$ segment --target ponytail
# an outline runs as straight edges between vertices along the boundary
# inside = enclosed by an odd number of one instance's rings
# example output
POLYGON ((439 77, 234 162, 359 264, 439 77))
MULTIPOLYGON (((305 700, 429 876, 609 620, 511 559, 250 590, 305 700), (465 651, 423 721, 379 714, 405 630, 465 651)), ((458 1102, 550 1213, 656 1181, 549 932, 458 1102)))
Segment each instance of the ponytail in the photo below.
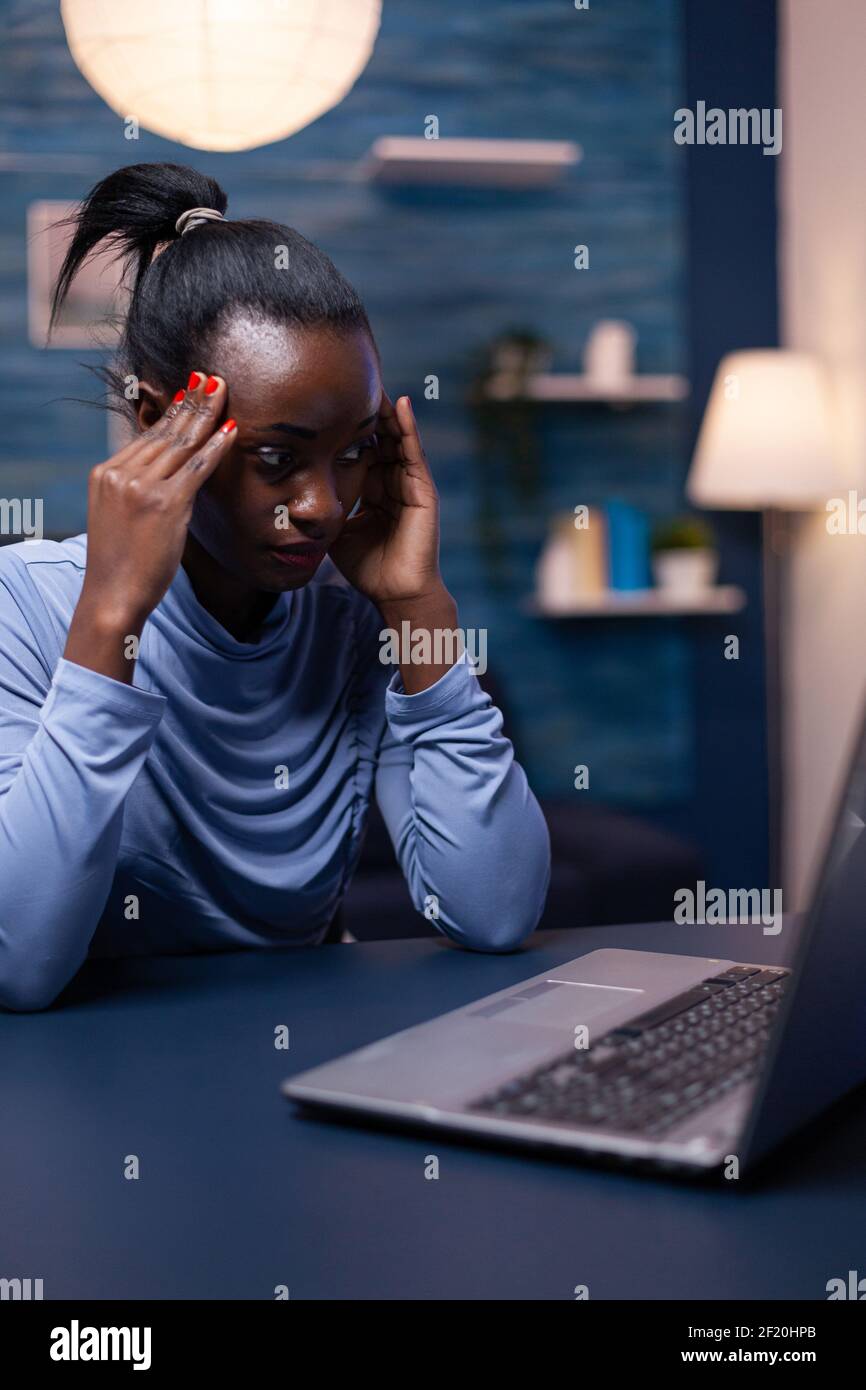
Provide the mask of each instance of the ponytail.
POLYGON ((224 214, 228 199, 216 181, 185 167, 171 164, 141 164, 119 169, 96 184, 73 214, 54 225, 73 225, 74 231, 53 293, 49 329, 50 333, 73 280, 81 265, 104 239, 117 249, 117 258, 124 259, 124 275, 132 263, 136 271, 133 295, 138 290, 159 243, 175 238, 175 221, 190 206, 210 206, 224 214))
POLYGON ((172 393, 194 367, 208 364, 221 324, 238 314, 289 326, 327 326, 339 333, 361 328, 375 344, 363 303, 327 255, 293 228, 262 219, 193 221, 183 236, 175 227, 180 214, 197 207, 225 214, 229 199, 216 181, 187 166, 151 162, 120 168, 96 184, 72 214, 54 225, 72 225, 73 233, 52 294, 49 337, 76 273, 91 254, 105 243, 123 263, 122 283, 132 290, 113 366, 95 369, 116 401, 111 407, 134 418, 135 406, 124 397, 126 380, 146 378, 172 393))

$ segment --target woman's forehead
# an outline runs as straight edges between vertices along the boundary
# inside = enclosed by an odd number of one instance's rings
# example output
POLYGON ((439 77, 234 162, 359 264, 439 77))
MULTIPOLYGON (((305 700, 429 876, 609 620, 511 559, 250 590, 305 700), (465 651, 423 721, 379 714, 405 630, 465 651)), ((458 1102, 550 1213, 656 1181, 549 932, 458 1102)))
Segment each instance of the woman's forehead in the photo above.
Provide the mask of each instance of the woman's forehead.
POLYGON ((218 354, 220 365, 205 364, 227 380, 232 411, 236 414, 269 415, 264 424, 296 418, 283 412, 293 409, 298 422, 320 429, 354 416, 359 420, 376 411, 381 397, 381 380, 375 351, 367 334, 357 331, 340 333, 324 328, 234 321, 220 336, 218 354))

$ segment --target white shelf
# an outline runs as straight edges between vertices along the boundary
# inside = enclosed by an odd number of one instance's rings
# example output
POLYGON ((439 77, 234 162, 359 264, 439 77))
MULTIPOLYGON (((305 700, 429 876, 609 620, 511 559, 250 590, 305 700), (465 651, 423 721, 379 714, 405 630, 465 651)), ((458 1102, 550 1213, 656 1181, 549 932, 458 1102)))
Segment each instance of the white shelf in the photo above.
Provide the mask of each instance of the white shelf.
POLYGON ((376 140, 359 167, 360 175, 372 182, 395 184, 457 184, 475 187, 503 187, 522 189, 546 187, 557 182, 566 170, 575 166, 583 156, 580 146, 570 141, 504 139, 454 138, 429 139, 414 136, 385 136, 376 140))
MULTIPOLYGON (((526 395, 531 399, 549 402, 593 402, 625 406, 644 403, 681 401, 689 394, 689 383, 684 377, 673 374, 636 374, 615 387, 600 384, 585 374, 540 373, 528 378, 526 395)), ((514 398, 509 379, 504 377, 500 385, 495 378, 488 385, 487 394, 490 399, 505 400, 514 398)))
POLYGON ((738 586, 716 586, 690 596, 670 595, 659 589, 611 591, 575 597, 564 607, 544 605, 535 597, 524 599, 520 606, 526 614, 542 618, 597 617, 653 617, 724 614, 739 612, 746 604, 746 593, 738 586))

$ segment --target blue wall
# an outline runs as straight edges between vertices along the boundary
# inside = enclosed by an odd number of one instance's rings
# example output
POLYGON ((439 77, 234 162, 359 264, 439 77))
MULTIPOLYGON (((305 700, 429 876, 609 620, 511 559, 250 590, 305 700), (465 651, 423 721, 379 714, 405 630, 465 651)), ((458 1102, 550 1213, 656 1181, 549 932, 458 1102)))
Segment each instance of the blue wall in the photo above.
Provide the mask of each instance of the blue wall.
MULTIPOLYGON (((757 514, 728 512, 713 516, 728 578, 746 588, 750 604, 729 628, 740 636, 740 660, 720 662, 717 641, 708 628, 698 630, 693 653, 696 701, 700 714, 696 729, 695 757, 697 792, 695 803, 662 814, 675 828, 688 828, 711 849, 710 866, 715 881, 734 885, 767 884, 767 761, 760 530, 757 514)), ((732 349, 778 346, 776 157, 764 157, 758 147, 687 147, 688 341, 692 389, 688 440, 694 441, 718 360, 732 349)), ((777 8, 775 0, 740 0, 723 7, 687 0, 684 9, 687 106, 702 98, 708 106, 773 108, 779 103, 776 86, 777 8)))
MULTIPOLYGON (((574 763, 589 763, 592 797, 653 813, 684 829, 693 824, 705 781, 708 736, 736 758, 744 728, 760 726, 760 689, 742 692, 732 721, 721 702, 708 721, 697 701, 701 643, 721 641, 689 622, 544 623, 519 612, 550 514, 616 493, 660 515, 679 510, 694 425, 693 407, 658 408, 619 414, 556 406, 540 413, 541 487, 535 503, 516 499, 503 458, 477 460, 464 393, 472 356, 488 339, 514 325, 532 328, 552 341, 556 370, 578 370, 586 333, 598 317, 625 317, 637 327, 640 371, 699 371, 702 394, 718 340, 691 358, 686 298, 688 224, 687 158, 672 140, 673 111, 685 101, 684 23, 678 0, 619 0, 578 13, 564 0, 465 5, 462 0, 385 0, 383 25, 370 65, 342 105, 287 142, 239 155, 203 155, 149 135, 128 143, 121 123, 89 88, 67 53, 60 18, 52 9, 0 0, 0 237, 2 241, 0 367, 4 495, 43 495, 48 531, 84 530, 86 470, 106 452, 104 417, 61 398, 96 394, 81 361, 99 362, 99 354, 30 348, 26 334, 24 218, 30 200, 79 197, 105 172, 124 163, 161 159, 193 163, 219 179, 229 194, 229 216, 267 216, 293 224, 326 249, 363 295, 380 343, 388 393, 413 395, 443 503, 443 573, 458 599, 462 624, 489 628, 489 661, 506 689, 515 738, 538 793, 569 797, 574 763), (543 193, 382 190, 346 176, 380 134, 420 134, 429 113, 439 116, 441 134, 575 139, 585 159, 558 189, 543 193), (477 500, 483 491, 501 514, 506 563, 496 582, 477 547, 477 500), (590 246, 591 270, 573 270, 574 244, 590 246), (440 378, 440 400, 423 401, 423 380, 433 372, 440 378)), ((722 576, 754 585, 755 536, 747 527, 731 534, 732 568, 722 576)), ((716 873, 745 883, 714 822, 697 824, 702 839, 716 836, 716 873)))

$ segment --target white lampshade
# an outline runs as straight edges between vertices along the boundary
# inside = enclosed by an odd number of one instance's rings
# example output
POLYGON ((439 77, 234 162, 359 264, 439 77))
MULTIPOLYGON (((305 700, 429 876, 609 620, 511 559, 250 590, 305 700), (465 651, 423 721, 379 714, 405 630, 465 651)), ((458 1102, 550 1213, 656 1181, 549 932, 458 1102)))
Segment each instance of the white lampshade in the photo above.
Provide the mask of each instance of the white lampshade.
POLYGON ((226 151, 246 149, 283 139, 306 126, 345 97, 370 58, 380 24, 381 0, 194 0, 146 0, 141 5, 113 0, 61 0, 61 11, 71 55, 88 82, 121 118, 136 118, 140 125, 166 138, 201 150, 226 151))
POLYGON ((686 491, 690 500, 701 507, 725 509, 809 509, 826 500, 839 483, 834 454, 823 366, 810 355, 787 350, 750 350, 727 355, 718 367, 696 447, 686 491))

